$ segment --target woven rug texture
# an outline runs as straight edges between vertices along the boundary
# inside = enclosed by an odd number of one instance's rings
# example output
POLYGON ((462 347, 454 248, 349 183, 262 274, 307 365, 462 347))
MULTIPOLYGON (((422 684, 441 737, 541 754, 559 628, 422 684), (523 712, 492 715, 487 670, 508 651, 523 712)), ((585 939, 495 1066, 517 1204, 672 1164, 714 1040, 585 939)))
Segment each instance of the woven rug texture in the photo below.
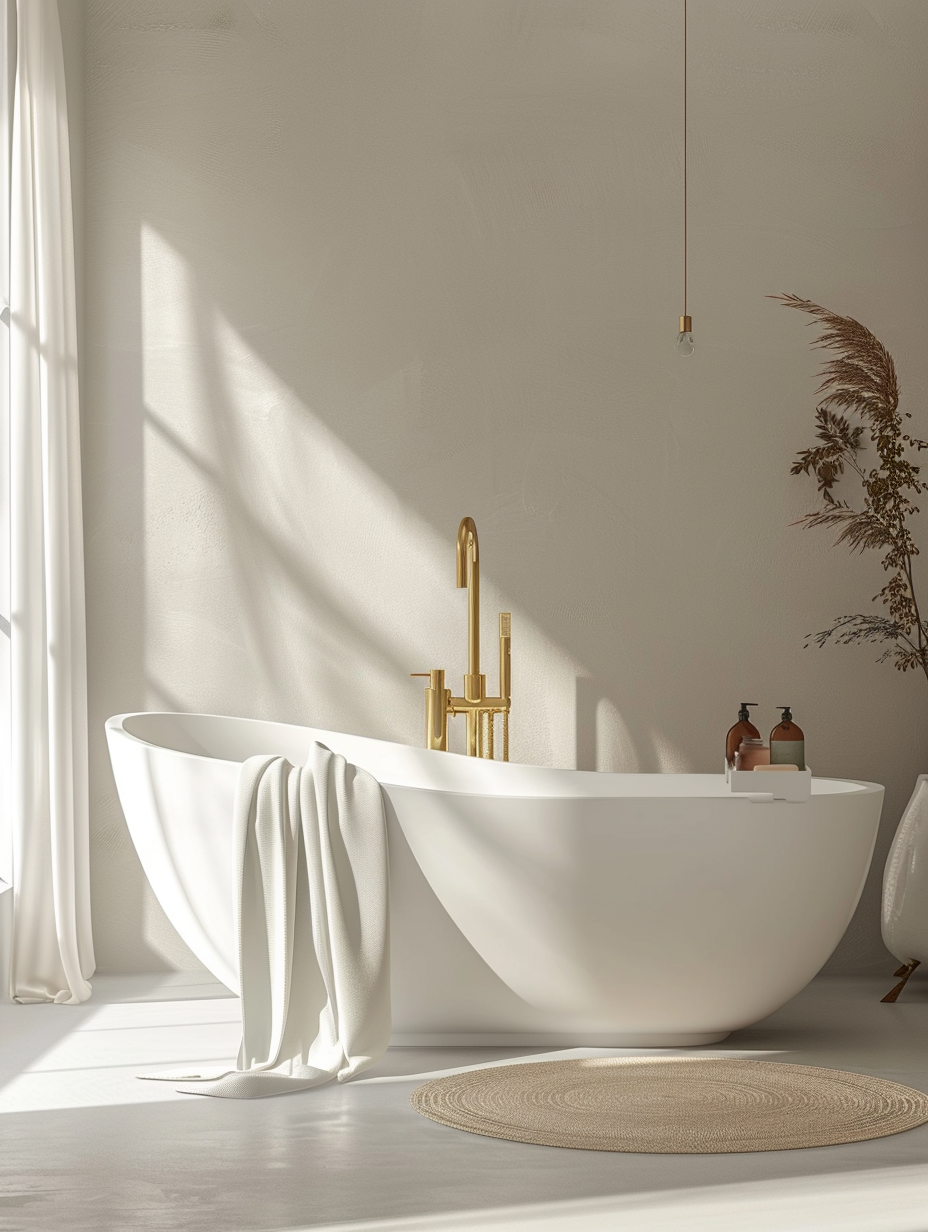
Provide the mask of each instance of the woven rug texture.
POLYGON ((530 1063, 488 1068, 436 1079, 416 1089, 409 1098, 416 1111, 444 1125, 473 1133, 520 1142, 579 1149, 645 1153, 726 1153, 785 1150, 855 1142, 896 1134, 928 1122, 928 1095, 895 1082, 852 1072, 801 1065, 730 1058, 656 1057, 611 1057, 530 1063))

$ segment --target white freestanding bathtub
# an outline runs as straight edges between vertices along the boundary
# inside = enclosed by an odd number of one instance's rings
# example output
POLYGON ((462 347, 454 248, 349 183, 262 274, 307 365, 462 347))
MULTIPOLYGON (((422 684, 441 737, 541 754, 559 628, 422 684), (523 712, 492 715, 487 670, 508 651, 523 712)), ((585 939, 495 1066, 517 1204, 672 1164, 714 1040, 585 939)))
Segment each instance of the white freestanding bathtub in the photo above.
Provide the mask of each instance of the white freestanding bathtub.
POLYGON ((105 725, 118 791, 134 843, 155 893, 184 941, 212 973, 237 992, 233 904, 232 804, 241 761, 254 754, 278 753, 299 764, 315 739, 372 773, 383 785, 389 828, 394 1043, 676 1046, 712 1043, 768 1014, 796 994, 823 966, 851 920, 871 860, 884 788, 859 781, 814 780, 809 803, 756 803, 729 794, 723 775, 600 774, 494 762, 332 732, 240 718, 144 712, 113 717, 105 725))

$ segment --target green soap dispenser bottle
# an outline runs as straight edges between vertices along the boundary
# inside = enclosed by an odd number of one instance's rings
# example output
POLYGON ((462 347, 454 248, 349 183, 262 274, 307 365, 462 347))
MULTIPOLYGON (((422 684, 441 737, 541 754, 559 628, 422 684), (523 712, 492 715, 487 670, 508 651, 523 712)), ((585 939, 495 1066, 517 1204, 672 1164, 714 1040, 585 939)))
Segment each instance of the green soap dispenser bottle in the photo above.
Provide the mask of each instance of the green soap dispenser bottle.
POLYGON ((757 706, 757 703, 748 703, 742 702, 738 717, 738 722, 729 729, 726 739, 726 763, 729 769, 733 768, 737 751, 743 739, 760 739, 760 734, 758 730, 750 721, 748 706, 757 706))
POLYGON ((777 706, 782 712, 781 722, 771 731, 769 744, 771 765, 795 765, 799 771, 805 770, 804 743, 804 733, 793 721, 790 706, 777 706))

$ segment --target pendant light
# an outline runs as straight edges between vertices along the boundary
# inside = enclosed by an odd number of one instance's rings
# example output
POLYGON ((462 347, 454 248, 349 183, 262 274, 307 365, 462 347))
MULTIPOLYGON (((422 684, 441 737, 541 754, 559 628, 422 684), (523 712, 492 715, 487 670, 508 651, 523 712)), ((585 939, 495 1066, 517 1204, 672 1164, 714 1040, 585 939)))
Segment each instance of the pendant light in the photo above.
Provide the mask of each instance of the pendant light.
POLYGON ((684 275, 683 315, 679 317, 679 332, 676 344, 679 355, 688 356, 692 354, 695 347, 692 330, 692 318, 687 314, 688 268, 688 186, 687 176, 688 132, 687 121, 688 99, 687 76, 688 41, 687 34, 687 0, 683 0, 683 194, 684 275))

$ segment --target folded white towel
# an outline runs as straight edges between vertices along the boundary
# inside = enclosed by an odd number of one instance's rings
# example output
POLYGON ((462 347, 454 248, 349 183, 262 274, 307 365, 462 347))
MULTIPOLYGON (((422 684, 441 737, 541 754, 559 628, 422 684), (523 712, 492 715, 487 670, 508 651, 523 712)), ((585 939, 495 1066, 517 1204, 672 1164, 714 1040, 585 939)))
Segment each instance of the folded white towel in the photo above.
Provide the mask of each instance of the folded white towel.
POLYGON ((343 1082, 373 1064, 387 1048, 391 1031, 386 826, 381 789, 374 777, 315 743, 304 766, 295 768, 284 757, 256 756, 243 763, 236 796, 234 823, 238 876, 237 915, 243 1037, 236 1068, 148 1074, 141 1077, 202 1085, 178 1087, 184 1092, 232 1098, 255 1098, 317 1086, 336 1077, 343 1082))

